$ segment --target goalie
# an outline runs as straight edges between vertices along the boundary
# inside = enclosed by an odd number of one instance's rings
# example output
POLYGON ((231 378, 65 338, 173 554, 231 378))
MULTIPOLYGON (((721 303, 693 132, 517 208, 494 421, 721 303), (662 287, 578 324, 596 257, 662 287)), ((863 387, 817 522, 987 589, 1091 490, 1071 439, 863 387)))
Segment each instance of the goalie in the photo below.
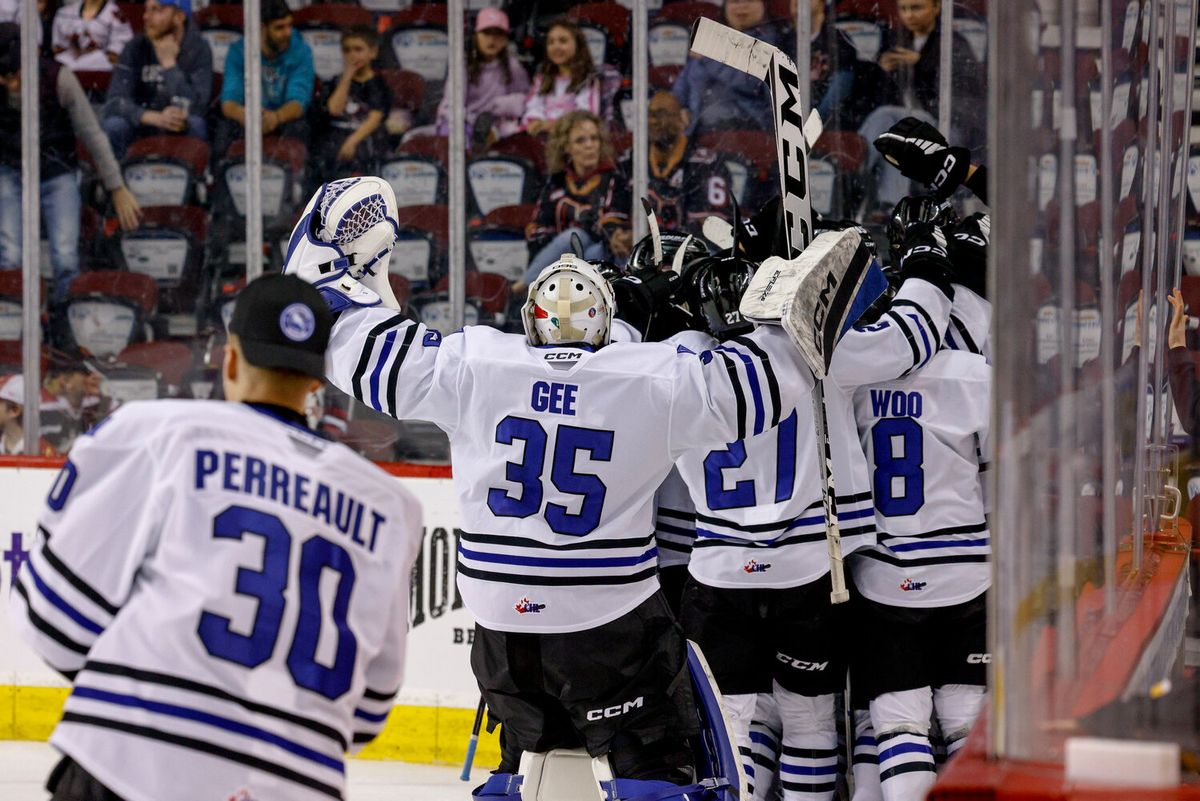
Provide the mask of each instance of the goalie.
MULTIPOLYGON (((813 372, 789 337, 772 325, 746 336, 757 348, 744 368, 714 353, 681 352, 671 345, 610 343, 614 304, 609 285, 592 264, 567 254, 536 277, 522 311, 525 336, 472 326, 445 336, 399 314, 387 285, 387 262, 397 234, 395 200, 386 181, 358 177, 321 186, 290 237, 285 270, 315 284, 338 317, 330 340, 328 379, 361 401, 393 417, 432 421, 449 434, 463 535, 458 555, 458 587, 478 626, 470 661, 488 706, 504 726, 501 773, 476 793, 482 797, 514 798, 522 754, 580 747, 599 761, 596 774, 610 800, 658 792, 657 798, 734 798, 740 790, 735 756, 696 763, 695 740, 700 728, 682 634, 659 591, 654 565, 653 494, 679 455, 698 444, 721 445, 780 415, 782 402, 801 402, 813 388, 813 372), (759 400, 750 374, 770 376, 780 395, 759 400)), ((823 342, 835 343, 855 298, 841 298, 815 323, 810 293, 797 291, 792 316, 805 318, 823 342)), ((849 264, 828 264, 822 276, 844 274, 849 264)))

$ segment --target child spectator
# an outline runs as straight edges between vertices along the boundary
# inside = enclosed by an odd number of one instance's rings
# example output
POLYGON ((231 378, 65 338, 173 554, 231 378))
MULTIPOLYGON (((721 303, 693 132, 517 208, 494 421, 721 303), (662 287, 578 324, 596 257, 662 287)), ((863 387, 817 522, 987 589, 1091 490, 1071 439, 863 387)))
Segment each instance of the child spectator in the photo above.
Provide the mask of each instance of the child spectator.
POLYGON ((190 20, 191 0, 147 0, 143 10, 144 33, 136 37, 125 47, 115 68, 103 112, 102 124, 118 159, 123 158, 129 145, 135 138, 166 133, 184 133, 204 140, 207 130, 204 117, 210 100, 213 74, 211 49, 190 20))
MULTIPOLYGON (((484 145, 492 131, 498 139, 518 132, 525 107, 525 97, 530 87, 529 77, 515 55, 507 51, 511 28, 508 16, 499 9, 485 8, 480 10, 476 19, 475 32, 467 49, 467 76, 465 96, 465 116, 468 140, 484 145), (480 130, 474 129, 477 121, 481 121, 480 130)), ((439 104, 437 130, 438 135, 447 136, 449 132, 449 99, 447 95, 439 104)))
POLYGON ((105 418, 115 407, 113 399, 103 394, 99 373, 88 366, 79 354, 60 353, 53 354, 45 382, 43 395, 48 394, 52 397, 43 399, 40 413, 42 435, 57 452, 67 453, 75 439, 105 418))
MULTIPOLYGON (((314 72, 312 51, 293 27, 291 10, 284 0, 263 0, 261 7, 262 35, 259 45, 262 55, 262 132, 264 136, 278 133, 308 143, 308 131, 304 116, 313 92, 314 72)), ((242 136, 245 120, 244 38, 233 43, 227 51, 221 97, 222 125, 217 137, 216 152, 222 155, 233 140, 242 136)))
POLYGON ((344 60, 344 70, 340 77, 329 81, 325 93, 327 98, 325 106, 332 134, 321 143, 323 167, 328 180, 353 174, 373 171, 375 163, 387 150, 387 136, 382 124, 391 104, 391 93, 385 81, 373 69, 372 65, 379 53, 379 36, 371 27, 357 26, 348 29, 342 34, 341 44, 344 60))
MULTIPOLYGON (((24 430, 22 421, 24 406, 24 379, 21 374, 0 377, 0 455, 21 455, 24 451, 24 430)), ((39 440, 38 456, 53 456, 57 454, 43 438, 39 440)))
POLYGON ((64 6, 56 13, 52 27, 52 49, 58 61, 73 71, 108 71, 112 69, 125 45, 133 38, 133 32, 114 0, 80 0, 64 6))
POLYGON ((555 122, 569 112, 579 110, 599 116, 601 109, 601 86, 582 30, 571 20, 558 20, 549 27, 545 44, 546 58, 538 69, 533 91, 528 95, 527 106, 522 121, 527 131, 535 135, 551 132, 555 122))
POLYGON ((546 267, 571 250, 571 235, 578 235, 584 248, 584 257, 590 260, 606 259, 624 262, 632 248, 632 235, 629 226, 630 199, 627 180, 614 164, 612 146, 602 120, 590 111, 572 111, 560 118, 555 125, 547 146, 548 167, 552 174, 543 189, 533 218, 526 230, 527 239, 536 252, 523 279, 513 289, 519 293, 546 267))

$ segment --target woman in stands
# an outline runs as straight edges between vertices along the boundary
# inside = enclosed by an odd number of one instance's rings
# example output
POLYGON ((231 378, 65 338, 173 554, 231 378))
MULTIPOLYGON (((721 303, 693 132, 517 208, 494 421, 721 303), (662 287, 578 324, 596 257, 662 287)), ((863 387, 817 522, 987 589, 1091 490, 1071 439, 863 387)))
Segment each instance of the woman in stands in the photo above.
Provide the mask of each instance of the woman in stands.
MULTIPOLYGON (((530 87, 529 77, 515 55, 508 50, 511 29, 508 16, 501 9, 485 8, 480 10, 476 19, 474 35, 467 46, 467 83, 465 91, 465 117, 467 128, 467 140, 474 143, 474 150, 482 149, 493 138, 497 139, 519 132, 525 107, 525 99, 530 87)), ((448 136, 450 111, 447 94, 439 104, 437 130, 439 136, 448 136)))
POLYGON ((122 15, 115 0, 79 0, 63 6, 56 13, 52 27, 52 49, 58 61, 73 71, 111 71, 125 45, 133 38, 132 28, 122 15))
POLYGON ((527 100, 527 106, 522 121, 527 131, 533 135, 550 133, 556 121, 569 112, 577 110, 599 115, 601 111, 601 84, 580 26, 568 20, 558 20, 549 27, 545 44, 546 58, 538 68, 533 90, 527 100))
POLYGON ((542 191, 533 220, 527 225, 526 236, 536 254, 529 265, 523 281, 514 285, 514 291, 520 293, 547 266, 571 250, 571 236, 577 234, 583 246, 585 258, 613 260, 624 263, 633 244, 628 215, 630 204, 627 179, 615 166, 612 146, 602 120, 594 113, 587 111, 571 111, 561 117, 555 125, 547 146, 548 165, 551 175, 542 191))

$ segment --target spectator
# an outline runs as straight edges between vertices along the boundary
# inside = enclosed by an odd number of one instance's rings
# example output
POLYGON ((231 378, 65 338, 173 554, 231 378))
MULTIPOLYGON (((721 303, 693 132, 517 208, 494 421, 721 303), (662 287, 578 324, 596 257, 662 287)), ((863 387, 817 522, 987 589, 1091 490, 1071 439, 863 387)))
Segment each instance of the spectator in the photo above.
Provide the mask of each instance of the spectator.
MULTIPOLYGON (((485 8, 480 10, 475 22, 475 33, 467 48, 467 83, 465 91, 465 117, 467 128, 467 139, 483 145, 493 132, 496 139, 519 132, 526 99, 530 86, 529 77, 515 55, 508 51, 510 28, 508 16, 499 9, 485 8), (477 121, 481 121, 480 130, 474 129, 477 121)), ((449 99, 447 95, 438 105, 437 135, 447 136, 449 132, 449 99)))
MULTIPOLYGON (((24 405, 24 379, 21 374, 0 377, 0 455, 19 455, 24 453, 24 430, 22 420, 24 405)), ((39 440, 38 456, 53 456, 57 454, 44 439, 39 440)))
POLYGON ((211 97, 212 57, 209 46, 190 20, 190 0, 147 0, 143 10, 144 33, 136 37, 125 47, 115 68, 103 112, 103 126, 118 158, 123 158, 129 145, 135 138, 164 133, 183 133, 201 139, 206 138, 207 129, 204 117, 211 97))
POLYGON ((328 81, 325 107, 332 133, 321 142, 323 168, 328 180, 356 173, 374 172, 374 164, 387 150, 387 136, 382 124, 391 106, 391 93, 384 79, 373 70, 372 64, 379 54, 379 37, 373 28, 362 26, 348 29, 342 34, 341 45, 345 65, 341 77, 328 81))
POLYGON ((40 411, 42 435, 53 449, 61 453, 66 453, 75 439, 105 418, 114 408, 113 400, 102 393, 99 373, 88 368, 82 358, 60 354, 52 360, 43 388, 53 397, 44 401, 40 411))
POLYGON ((522 122, 528 132, 535 135, 552 132, 555 122, 569 112, 577 110, 599 115, 601 111, 601 86, 582 30, 571 20, 559 20, 551 24, 547 32, 544 61, 538 69, 533 88, 528 97, 522 122))
MULTIPOLYGON (((886 42, 878 64, 888 76, 884 98, 885 103, 867 116, 858 132, 870 143, 902 118, 912 116, 936 126, 939 110, 940 24, 941 0, 899 0, 898 12, 903 27, 890 43, 886 42)), ((965 38, 955 32, 952 51, 953 109, 950 138, 974 151, 984 143, 984 105, 978 101, 984 94, 981 68, 965 38)), ((910 181, 890 167, 875 149, 869 149, 867 166, 876 176, 878 192, 876 218, 885 220, 893 205, 910 192, 910 181)), ((980 155, 975 152, 972 161, 980 161, 980 155)))
MULTIPOLYGON (((773 130, 773 113, 769 90, 762 81, 711 59, 692 56, 676 79, 672 91, 689 114, 690 119, 686 133, 693 138, 712 130, 737 129, 773 130)), ((727 25, 788 52, 794 51, 794 47, 784 40, 778 27, 766 20, 764 0, 724 0, 724 18, 727 25)))
MULTIPOLYGON (((663 90, 653 96, 648 104, 649 168, 648 198, 662 229, 700 235, 704 220, 709 216, 732 219, 731 184, 729 174, 723 163, 713 151, 693 145, 684 133, 689 115, 671 92, 663 90)), ((627 154, 621 162, 627 175, 630 169, 631 154, 627 154)))
POLYGON ((829 0, 810 0, 812 37, 810 50, 811 80, 811 98, 826 128, 832 130, 857 130, 865 117, 878 103, 874 88, 884 79, 878 65, 859 61, 855 46, 837 29, 827 7, 829 0))
MULTIPOLYGON (((1187 343, 1187 330, 1188 316, 1185 302, 1179 289, 1174 287, 1168 299, 1172 307, 1172 315, 1168 331, 1168 358, 1169 379, 1176 412, 1185 432, 1195 437, 1200 433, 1200 384, 1196 377, 1195 363, 1187 343)), ((1140 345, 1141 301, 1139 297, 1137 314, 1138 326, 1135 343, 1140 345)))
POLYGON ((513 286, 518 294, 546 267, 571 250, 571 234, 580 237, 587 260, 612 259, 623 262, 628 256, 633 243, 628 214, 630 203, 627 178, 614 166, 612 146, 602 120, 590 111, 572 111, 561 117, 555 125, 547 146, 548 165, 551 175, 541 193, 533 219, 526 229, 527 239, 536 252, 522 281, 513 286))
MULTIPOLYGON (((118 162, 75 75, 52 59, 42 58, 40 65, 39 93, 40 141, 40 196, 43 227, 49 238, 49 254, 55 280, 50 303, 57 304, 65 301, 69 284, 79 272, 79 245, 81 209, 76 138, 80 138, 91 155, 102 182, 109 193, 119 224, 127 231, 137 227, 142 212, 131 192, 125 187, 118 162)), ((0 24, 0 267, 19 268, 21 264, 21 87, 19 28, 11 22, 0 24)))
POLYGON ((52 27, 52 49, 58 61, 73 71, 110 71, 124 48, 133 37, 132 29, 123 17, 115 0, 78 0, 60 8, 55 15, 52 27))
MULTIPOLYGON (((261 8, 262 30, 262 131, 264 136, 277 133, 307 142, 308 132, 304 117, 314 87, 314 68, 311 50, 293 26, 291 10, 284 0, 263 0, 261 8)), ((233 43, 227 52, 221 97, 221 110, 224 118, 221 133, 217 136, 216 150, 222 154, 234 139, 241 137, 245 122, 244 38, 233 43)))
MULTIPOLYGON (((38 41, 45 55, 53 56, 49 43, 52 37, 52 28, 53 20, 60 6, 60 0, 38 0, 37 10, 41 23, 38 33, 38 41)), ((7 22, 19 23, 22 15, 21 6, 21 0, 0 0, 0 23, 7 22)))

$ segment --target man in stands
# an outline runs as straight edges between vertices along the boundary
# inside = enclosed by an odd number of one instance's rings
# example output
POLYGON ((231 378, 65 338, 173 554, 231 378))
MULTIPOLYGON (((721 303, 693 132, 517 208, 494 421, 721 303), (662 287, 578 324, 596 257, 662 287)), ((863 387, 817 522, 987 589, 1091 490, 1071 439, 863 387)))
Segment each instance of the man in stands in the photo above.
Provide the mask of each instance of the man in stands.
POLYGON ((123 158, 130 143, 136 138, 167 133, 178 133, 204 139, 207 131, 204 116, 211 98, 213 69, 211 50, 194 25, 190 24, 191 0, 147 0, 143 10, 144 32, 125 46, 115 67, 104 108, 102 125, 118 158, 123 158))
MULTIPOLYGON (((313 92, 314 69, 311 49, 293 28, 292 13, 285 0, 264 0, 261 6, 262 34, 262 132, 264 136, 276 133, 307 142, 308 131, 304 116, 313 92)), ((227 52, 221 98, 222 125, 216 141, 216 151, 222 154, 233 140, 242 136, 245 122, 244 38, 234 43, 227 52)))

